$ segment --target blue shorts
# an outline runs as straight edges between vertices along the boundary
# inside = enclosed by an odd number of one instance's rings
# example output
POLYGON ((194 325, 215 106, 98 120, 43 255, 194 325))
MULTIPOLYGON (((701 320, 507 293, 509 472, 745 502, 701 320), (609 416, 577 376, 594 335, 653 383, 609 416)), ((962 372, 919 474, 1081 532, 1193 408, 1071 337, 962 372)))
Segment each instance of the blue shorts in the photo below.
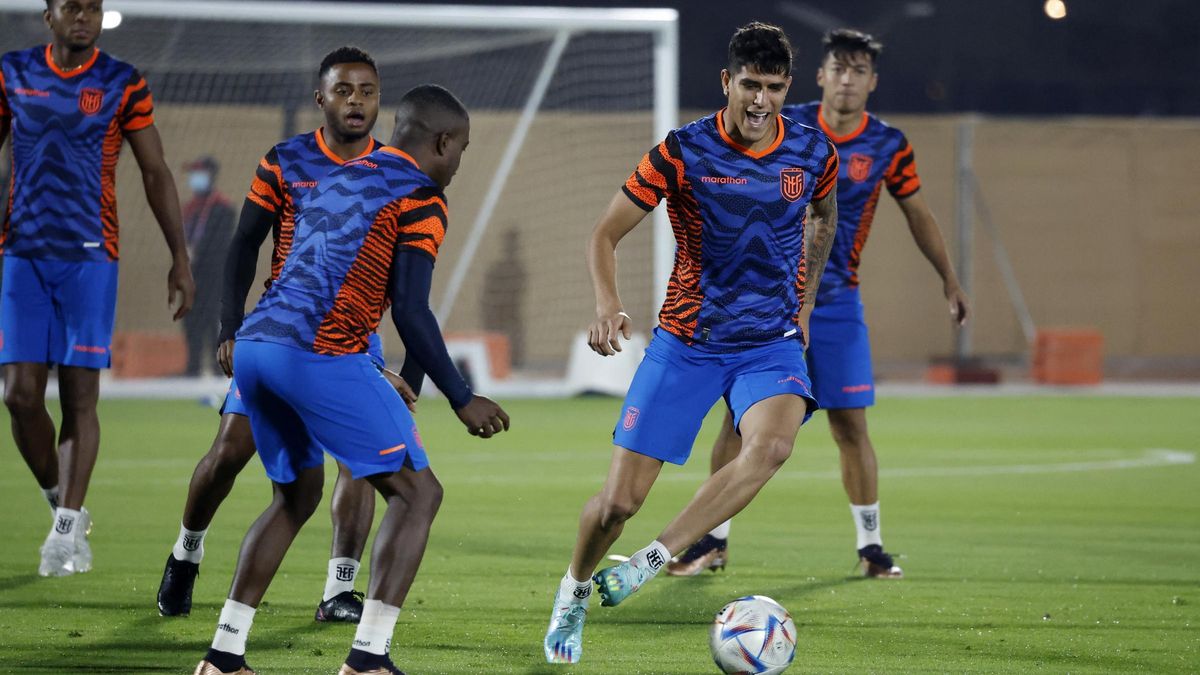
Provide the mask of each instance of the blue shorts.
POLYGON ((668 332, 657 327, 626 396, 614 433, 614 444, 632 451, 675 464, 685 463, 704 418, 716 401, 723 397, 733 414, 736 429, 745 412, 757 402, 781 394, 794 394, 804 398, 808 406, 805 422, 818 407, 811 391, 801 342, 797 339, 785 340, 736 352, 711 352, 688 346, 668 332))
MULTIPOLYGON (((235 381, 231 381, 227 394, 219 411, 219 415, 232 414, 244 416, 249 416, 235 381)), ((381 340, 376 332, 370 336, 367 354, 376 368, 384 368, 385 364, 383 356, 381 340)))
POLYGON ((865 321, 859 288, 845 290, 828 298, 819 298, 810 320, 811 341, 807 350, 806 357, 815 395, 824 409, 866 408, 874 404, 875 394, 868 329, 865 321))
POLYGON ((29 362, 98 369, 110 367, 118 281, 118 266, 117 262, 37 260, 8 255, 3 259, 3 278, 0 284, 0 363, 29 362))
POLYGON ((281 484, 294 481, 300 471, 323 464, 325 451, 349 468, 354 478, 397 471, 404 467, 422 471, 429 463, 414 422, 401 397, 365 354, 327 356, 276 343, 238 339, 234 354, 236 387, 249 418, 257 450, 270 479, 281 484))

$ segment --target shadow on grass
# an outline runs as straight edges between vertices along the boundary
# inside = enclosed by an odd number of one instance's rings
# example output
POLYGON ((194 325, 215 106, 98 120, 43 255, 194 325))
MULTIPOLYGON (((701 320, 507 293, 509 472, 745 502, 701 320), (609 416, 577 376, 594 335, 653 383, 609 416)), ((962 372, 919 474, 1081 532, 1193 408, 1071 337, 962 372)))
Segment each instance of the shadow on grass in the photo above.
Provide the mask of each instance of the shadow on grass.
POLYGON ((0 578, 0 591, 11 591, 21 588, 37 581, 40 577, 36 574, 27 574, 23 575, 17 575, 8 577, 0 578))

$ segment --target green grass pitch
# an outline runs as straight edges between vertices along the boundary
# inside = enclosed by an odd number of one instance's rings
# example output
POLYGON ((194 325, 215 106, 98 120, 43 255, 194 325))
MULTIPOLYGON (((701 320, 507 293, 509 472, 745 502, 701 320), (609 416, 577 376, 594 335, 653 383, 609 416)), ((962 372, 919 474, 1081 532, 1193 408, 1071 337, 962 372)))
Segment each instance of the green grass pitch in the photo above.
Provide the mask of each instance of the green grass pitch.
MULTIPOLYGON (((853 528, 838 476, 836 455, 822 414, 802 430, 792 459, 734 524, 729 570, 688 579, 658 578, 620 608, 591 607, 582 664, 571 668, 545 666, 540 646, 555 585, 567 566, 581 504, 603 481, 619 402, 609 399, 507 402, 514 429, 490 442, 469 437, 441 400, 422 401, 418 420, 446 495, 421 571, 397 626, 391 653, 408 673, 714 673, 707 646, 707 625, 724 602, 747 593, 768 594, 791 610, 800 639, 792 672, 1197 672, 1200 664, 1200 466, 1187 460, 1200 450, 1200 400, 1068 397, 883 399, 869 416, 880 458, 883 533, 908 577, 899 581, 867 581, 854 577, 853 528)), ((210 530, 191 618, 160 618, 153 602, 163 563, 173 543, 191 471, 217 429, 215 411, 191 402, 104 401, 102 450, 87 501, 95 519, 93 572, 61 579, 37 578, 38 548, 50 523, 48 511, 6 430, 0 444, 0 481, 5 499, 0 515, 0 672, 189 673, 211 641, 242 535, 269 498, 269 487, 256 460, 250 464, 210 530)), ((330 530, 326 501, 294 544, 257 615, 249 640, 248 661, 262 673, 335 673, 354 633, 351 625, 316 625, 312 616, 324 582, 330 530)), ((720 418, 713 414, 699 437, 697 455, 685 468, 669 467, 613 552, 627 554, 649 542, 690 496, 707 471, 707 452, 720 418)))

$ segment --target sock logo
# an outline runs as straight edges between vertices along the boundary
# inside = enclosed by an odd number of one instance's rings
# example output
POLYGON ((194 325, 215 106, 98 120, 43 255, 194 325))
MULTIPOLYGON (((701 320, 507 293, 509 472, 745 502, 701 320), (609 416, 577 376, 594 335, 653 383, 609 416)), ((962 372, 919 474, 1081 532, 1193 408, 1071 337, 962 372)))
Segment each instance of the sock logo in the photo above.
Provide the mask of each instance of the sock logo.
POLYGON ((69 534, 72 530, 75 519, 68 516, 60 516, 56 519, 55 531, 61 534, 69 534))
POLYGON ((198 550, 202 541, 201 537, 190 535, 185 535, 182 542, 183 549, 189 552, 194 552, 198 550))
POLYGON ((654 570, 658 570, 665 562, 661 554, 656 550, 650 550, 647 555, 647 564, 654 570))
POLYGON ((335 565, 335 576, 338 581, 345 582, 354 581, 355 571, 353 566, 349 565, 335 565))
POLYGON ((581 600, 589 597, 592 591, 591 584, 585 585, 577 585, 573 592, 574 597, 581 600))
POLYGON ((878 514, 873 512, 862 512, 861 518, 864 529, 868 531, 875 531, 878 526, 878 514))
POLYGON ((227 632, 233 635, 238 635, 240 632, 240 630, 227 623, 220 623, 217 627, 218 630, 227 632))

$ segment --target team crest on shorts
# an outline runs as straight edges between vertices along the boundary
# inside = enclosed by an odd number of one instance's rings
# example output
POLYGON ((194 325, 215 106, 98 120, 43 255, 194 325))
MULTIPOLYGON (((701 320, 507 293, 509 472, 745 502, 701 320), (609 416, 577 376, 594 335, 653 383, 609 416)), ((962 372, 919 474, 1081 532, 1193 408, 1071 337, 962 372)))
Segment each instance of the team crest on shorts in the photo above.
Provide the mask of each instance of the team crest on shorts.
POLYGON ((103 102, 104 92, 100 89, 87 87, 81 90, 78 101, 80 111, 89 116, 94 115, 100 110, 103 102))
POLYGON ((868 155, 860 153, 853 153, 850 157, 848 169, 848 176, 855 182, 863 182, 869 177, 870 171, 873 164, 873 158, 868 155))
POLYGON ((804 168, 790 167, 781 169, 780 176, 780 188, 783 197, 789 201, 796 201, 803 195, 804 189, 804 168))
POLYGON ((626 431, 631 431, 636 425, 640 416, 640 410, 630 405, 626 410, 622 420, 622 428, 626 431))

